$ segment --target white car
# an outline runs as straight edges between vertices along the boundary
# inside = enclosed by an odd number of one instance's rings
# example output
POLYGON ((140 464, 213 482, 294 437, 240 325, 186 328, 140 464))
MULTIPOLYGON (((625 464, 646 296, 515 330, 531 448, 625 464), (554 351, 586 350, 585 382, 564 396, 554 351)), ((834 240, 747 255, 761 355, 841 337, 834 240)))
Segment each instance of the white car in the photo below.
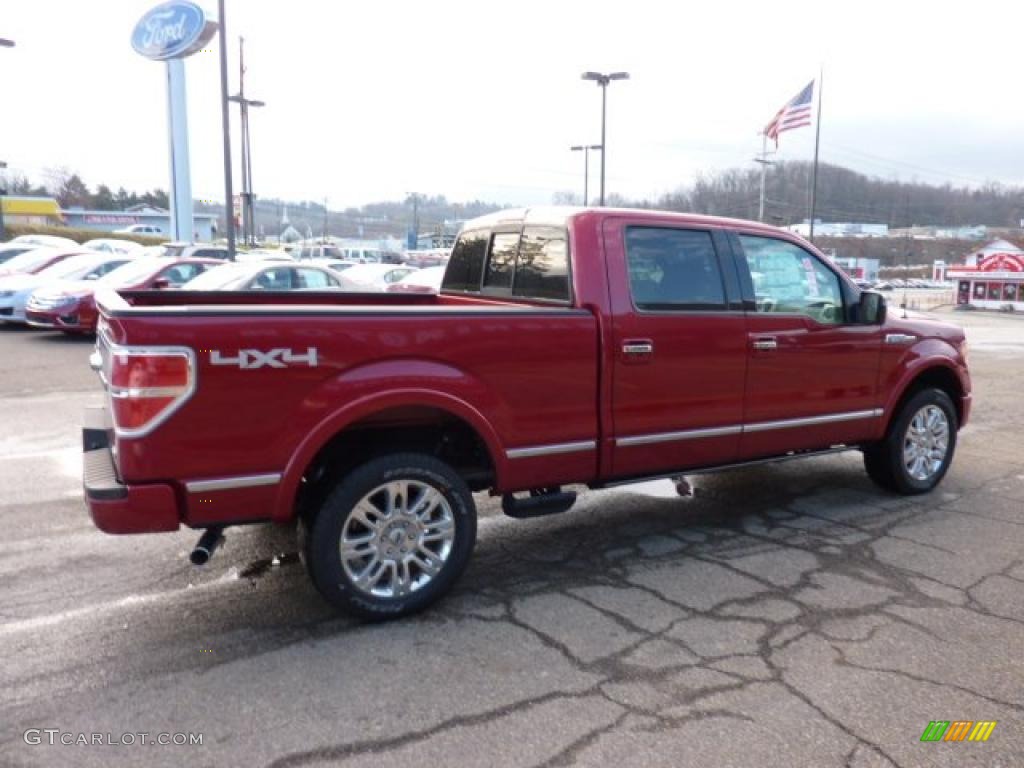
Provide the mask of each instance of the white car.
POLYGON ((235 258, 236 262, 280 261, 285 261, 289 262, 294 260, 292 256, 283 250, 263 249, 254 249, 247 251, 236 251, 235 258))
POLYGON ((397 282, 411 273, 416 272, 417 268, 404 265, 384 264, 358 264, 341 273, 342 286, 346 291, 379 293, 387 290, 390 285, 397 282))
POLYGON ((228 249, 222 246, 204 243, 170 242, 157 247, 162 248, 161 255, 178 258, 210 258, 227 261, 228 257, 228 249))
POLYGON ((0 244, 0 265, 21 254, 38 248, 39 246, 31 244, 11 242, 0 244))
POLYGON ((414 271, 398 281, 388 286, 387 291, 397 293, 418 293, 435 294, 439 293, 447 266, 432 266, 414 271))
POLYGON ((247 262, 229 262, 212 268, 182 286, 183 290, 258 290, 281 291, 304 290, 336 290, 340 288, 340 276, 329 269, 312 265, 284 263, 272 261, 251 261, 247 262))
POLYGON ((57 236, 43 235, 22 235, 11 239, 10 244, 24 244, 55 248, 73 248, 78 247, 78 243, 72 239, 57 236))
POLYGON ((106 253, 124 254, 129 253, 137 255, 143 251, 144 247, 140 244, 132 241, 109 238, 97 238, 82 243, 82 247, 88 249, 106 253))
POLYGON ((154 225, 139 224, 135 224, 120 229, 114 230, 114 234, 126 234, 149 235, 157 236, 165 234, 160 228, 154 225))
POLYGON ((34 274, 16 274, 0 278, 0 321, 26 323, 25 306, 31 294, 39 288, 51 282, 62 280, 95 280, 122 265, 133 257, 123 254, 80 254, 68 257, 34 274))

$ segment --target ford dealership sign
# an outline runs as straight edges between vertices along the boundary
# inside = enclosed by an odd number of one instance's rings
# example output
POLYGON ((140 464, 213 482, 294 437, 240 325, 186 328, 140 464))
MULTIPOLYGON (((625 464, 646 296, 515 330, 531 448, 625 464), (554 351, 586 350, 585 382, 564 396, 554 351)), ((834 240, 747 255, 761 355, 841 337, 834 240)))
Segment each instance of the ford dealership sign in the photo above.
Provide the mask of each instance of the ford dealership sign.
POLYGON ((216 21, 208 20, 202 8, 187 0, 171 0, 152 9, 138 22, 132 34, 131 43, 136 52, 148 58, 159 61, 186 57, 199 50, 211 39, 217 28, 216 21))

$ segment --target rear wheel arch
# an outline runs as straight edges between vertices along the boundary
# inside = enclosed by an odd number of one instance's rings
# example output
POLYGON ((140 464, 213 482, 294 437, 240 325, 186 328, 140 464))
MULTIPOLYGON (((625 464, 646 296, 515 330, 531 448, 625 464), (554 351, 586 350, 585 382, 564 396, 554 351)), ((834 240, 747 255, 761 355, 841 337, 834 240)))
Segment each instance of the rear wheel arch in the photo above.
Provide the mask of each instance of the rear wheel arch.
POLYGON ((273 519, 283 522, 316 507, 341 476, 369 460, 393 453, 416 452, 433 456, 451 465, 473 491, 496 485, 501 468, 496 458, 503 455, 498 437, 487 421, 469 405, 447 395, 419 393, 394 393, 343 409, 320 423, 294 453, 283 476, 273 519))

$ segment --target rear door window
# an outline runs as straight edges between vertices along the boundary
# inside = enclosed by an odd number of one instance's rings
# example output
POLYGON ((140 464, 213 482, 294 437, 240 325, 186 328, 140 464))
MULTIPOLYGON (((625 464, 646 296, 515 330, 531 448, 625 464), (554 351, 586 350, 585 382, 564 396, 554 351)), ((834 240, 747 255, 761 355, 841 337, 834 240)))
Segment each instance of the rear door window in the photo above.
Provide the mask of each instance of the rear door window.
POLYGON ((326 273, 319 270, 307 268, 300 268, 296 270, 297 276, 297 288, 314 289, 325 289, 332 286, 336 286, 339 284, 326 273))
POLYGON ((662 227, 636 227, 627 227, 625 239, 630 285, 634 303, 637 309, 651 311, 682 311, 689 310, 712 311, 726 309, 725 294, 718 260, 710 232, 662 227))

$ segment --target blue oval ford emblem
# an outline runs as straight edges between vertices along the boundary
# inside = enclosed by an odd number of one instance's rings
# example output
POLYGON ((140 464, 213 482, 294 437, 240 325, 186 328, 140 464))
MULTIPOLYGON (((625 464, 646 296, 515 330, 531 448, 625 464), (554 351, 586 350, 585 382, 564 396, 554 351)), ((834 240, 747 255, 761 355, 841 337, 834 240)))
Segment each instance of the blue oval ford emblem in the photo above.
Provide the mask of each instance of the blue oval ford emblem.
POLYGON ((207 21, 205 11, 195 3, 184 0, 173 0, 155 7, 145 14, 136 25, 131 37, 132 47, 140 54, 148 58, 160 61, 188 56, 204 46, 216 31, 216 23, 207 21))

